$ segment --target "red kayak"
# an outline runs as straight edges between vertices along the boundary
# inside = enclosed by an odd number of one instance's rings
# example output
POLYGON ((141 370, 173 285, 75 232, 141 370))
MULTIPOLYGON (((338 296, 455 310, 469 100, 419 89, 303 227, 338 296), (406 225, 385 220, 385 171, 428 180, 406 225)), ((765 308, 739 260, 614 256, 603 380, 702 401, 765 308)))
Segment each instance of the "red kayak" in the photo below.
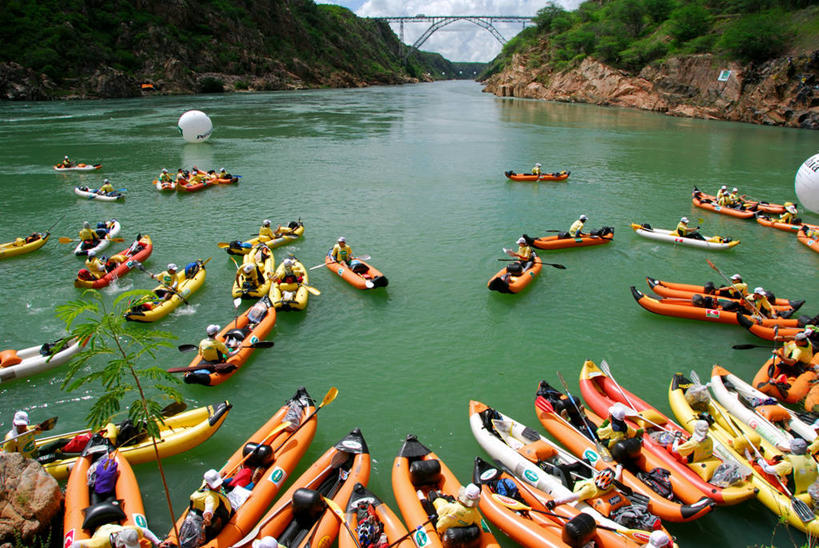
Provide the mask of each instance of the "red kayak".
POLYGON ((113 281, 121 277, 131 270, 138 263, 140 263, 150 256, 152 252, 152 243, 151 238, 147 235, 139 237, 133 244, 126 249, 110 257, 105 265, 113 267, 104 276, 98 279, 94 279, 89 272, 85 269, 80 270, 74 283, 75 287, 84 288, 93 288, 97 289, 106 287, 113 281))

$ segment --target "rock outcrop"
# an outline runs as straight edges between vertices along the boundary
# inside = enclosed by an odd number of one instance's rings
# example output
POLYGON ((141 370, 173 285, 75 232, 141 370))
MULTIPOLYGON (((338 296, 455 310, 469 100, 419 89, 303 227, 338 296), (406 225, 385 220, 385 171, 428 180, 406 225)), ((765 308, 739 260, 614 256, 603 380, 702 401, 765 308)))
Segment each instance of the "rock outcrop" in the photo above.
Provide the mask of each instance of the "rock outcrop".
POLYGON ((675 57, 659 64, 646 66, 639 74, 632 74, 609 66, 591 58, 585 58, 577 68, 556 72, 547 67, 536 69, 527 68, 526 55, 516 54, 506 69, 488 78, 484 91, 503 97, 520 97, 569 102, 577 102, 644 109, 678 116, 739 121, 760 124, 819 129, 819 49, 810 55, 779 58, 757 66, 734 63, 722 64, 710 54, 675 57), (726 79, 720 77, 725 69, 731 72, 726 79))
POLYGON ((56 480, 43 469, 41 465, 34 460, 25 458, 18 453, 0 453, 0 480, 2 484, 0 488, 0 542, 15 542, 18 537, 25 543, 30 543, 34 537, 47 529, 62 506, 63 496, 56 480))

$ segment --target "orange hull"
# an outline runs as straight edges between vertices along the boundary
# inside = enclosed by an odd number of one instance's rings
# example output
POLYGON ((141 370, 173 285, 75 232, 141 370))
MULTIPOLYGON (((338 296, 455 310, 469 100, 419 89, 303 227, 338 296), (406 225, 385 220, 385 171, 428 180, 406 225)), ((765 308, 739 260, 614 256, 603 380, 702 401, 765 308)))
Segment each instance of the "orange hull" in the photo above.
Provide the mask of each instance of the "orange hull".
POLYGON ((506 266, 488 281, 487 287, 491 290, 497 291, 503 293, 518 293, 531 283, 542 270, 542 264, 539 258, 536 258, 531 267, 523 272, 519 276, 510 275, 508 281, 501 278, 508 272, 506 266))
MULTIPOLYGON (((670 282, 664 281, 649 277, 646 277, 647 282, 652 291, 658 295, 663 297, 682 298, 690 299, 692 295, 697 294, 714 297, 718 297, 723 300, 740 301, 737 299, 723 295, 724 291, 717 291, 713 293, 707 293, 704 286, 698 285, 670 282)), ((781 298, 777 298, 770 302, 779 307, 791 307, 795 310, 799 308, 804 304, 805 300, 792 300, 781 298)))
POLYGON ((753 211, 741 210, 723 206, 720 206, 715 203, 698 198, 696 195, 692 195, 692 201, 695 206, 711 211, 725 215, 746 219, 753 217, 754 213, 753 211))
MULTIPOLYGON (((380 522, 390 544, 395 548, 414 548, 415 546, 409 536, 406 528, 394 512, 381 500, 364 486, 359 483, 354 486, 348 502, 345 516, 345 520, 350 530, 356 532, 358 525, 357 509, 359 504, 370 504, 374 507, 377 518, 380 522)), ((341 530, 338 543, 339 548, 358 548, 357 544, 346 530, 341 530)))
POLYGON ((593 237, 588 235, 574 238, 559 238, 557 235, 537 238, 532 240, 531 245, 539 249, 549 250, 590 246, 599 245, 609 243, 613 240, 613 233, 598 237, 593 237))
MULTIPOLYGON (((762 365, 754 377, 752 385, 762 392, 783 402, 794 404, 800 402, 805 398, 818 377, 814 370, 809 370, 797 376, 787 375, 787 385, 780 383, 779 379, 783 372, 774 361, 774 355, 762 365), (770 383, 773 378, 778 383, 770 383)), ((814 357, 813 364, 819 363, 819 353, 814 357)), ((775 357, 779 357, 778 350, 775 357)))
POLYGON ((803 232, 801 231, 797 233, 797 237, 798 241, 812 250, 819 253, 819 239, 814 238, 810 238, 803 232))
POLYGON ((354 272, 347 264, 335 262, 329 254, 325 256, 325 266, 332 272, 336 274, 351 285, 359 289, 372 289, 378 287, 385 287, 389 284, 387 278, 379 271, 361 259, 353 259, 368 266, 368 271, 363 275, 354 272))
POLYGON ((567 180, 569 178, 571 171, 564 171, 549 173, 544 173, 540 175, 530 174, 517 174, 511 171, 505 172, 505 176, 512 181, 521 182, 530 182, 545 181, 558 182, 567 180))

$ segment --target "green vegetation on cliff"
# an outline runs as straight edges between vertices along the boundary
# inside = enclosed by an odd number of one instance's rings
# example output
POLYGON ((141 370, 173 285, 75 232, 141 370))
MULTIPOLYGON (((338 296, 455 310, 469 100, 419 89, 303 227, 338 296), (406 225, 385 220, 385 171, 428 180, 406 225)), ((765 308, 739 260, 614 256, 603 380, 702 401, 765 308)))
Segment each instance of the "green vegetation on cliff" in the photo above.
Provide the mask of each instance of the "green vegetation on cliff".
POLYGON ((482 76, 486 77, 503 69, 515 53, 526 51, 530 67, 547 65, 559 70, 574 66, 588 56, 620 68, 636 71, 653 61, 676 55, 699 53, 711 53, 743 62, 762 62, 792 50, 803 51, 817 48, 819 41, 819 6, 811 0, 588 0, 570 13, 552 2, 537 12, 536 27, 527 28, 508 43, 482 76))
POLYGON ((0 53, 0 62, 13 62, 48 76, 58 87, 67 87, 107 66, 137 80, 175 83, 182 91, 186 87, 201 91, 220 91, 224 83, 220 75, 236 76, 233 83, 240 90, 255 80, 268 89, 304 86, 345 86, 366 83, 398 83, 429 74, 440 79, 442 70, 450 75, 455 71, 447 60, 436 54, 417 53, 404 60, 403 47, 386 23, 357 17, 348 9, 332 5, 317 5, 311 0, 180 0, 172 2, 161 0, 112 0, 105 2, 90 0, 7 0, 0 3, 0 17, 13 32, 7 32, 0 53))

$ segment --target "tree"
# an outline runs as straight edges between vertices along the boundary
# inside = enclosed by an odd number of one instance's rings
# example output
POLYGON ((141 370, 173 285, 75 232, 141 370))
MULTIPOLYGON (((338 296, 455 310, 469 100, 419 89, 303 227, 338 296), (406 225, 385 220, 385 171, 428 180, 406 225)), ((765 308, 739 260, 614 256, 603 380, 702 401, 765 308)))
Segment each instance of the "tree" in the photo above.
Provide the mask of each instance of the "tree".
POLYGON ((705 8, 698 4, 688 4, 673 10, 670 16, 670 33, 679 44, 707 33, 710 28, 711 24, 711 17, 709 11, 705 8))
POLYGON ((82 294, 89 299, 70 301, 56 308, 57 316, 65 322, 70 338, 87 339, 85 349, 69 364, 62 388, 68 391, 99 382, 101 390, 97 399, 92 405, 87 417, 89 427, 93 430, 99 429, 120 413, 125 401, 130 400, 127 404, 127 414, 134 424, 144 424, 152 441, 157 462, 162 479, 172 523, 176 522, 156 440, 159 433, 159 424, 163 423, 162 405, 155 395, 146 395, 146 389, 166 400, 182 401, 181 393, 174 387, 180 381, 157 366, 138 367, 137 363, 148 358, 156 359, 156 352, 161 348, 170 346, 170 340, 175 339, 172 334, 159 330, 150 330, 125 322, 124 315, 134 299, 146 299, 153 293, 143 290, 128 291, 118 296, 109 308, 98 291, 89 289, 82 294), (85 374, 85 368, 93 359, 100 357, 107 359, 107 366, 85 374))

